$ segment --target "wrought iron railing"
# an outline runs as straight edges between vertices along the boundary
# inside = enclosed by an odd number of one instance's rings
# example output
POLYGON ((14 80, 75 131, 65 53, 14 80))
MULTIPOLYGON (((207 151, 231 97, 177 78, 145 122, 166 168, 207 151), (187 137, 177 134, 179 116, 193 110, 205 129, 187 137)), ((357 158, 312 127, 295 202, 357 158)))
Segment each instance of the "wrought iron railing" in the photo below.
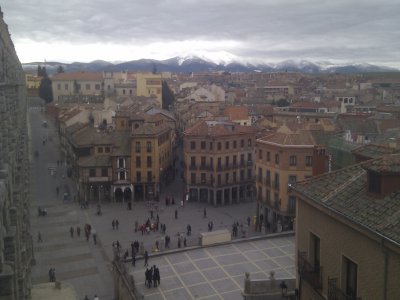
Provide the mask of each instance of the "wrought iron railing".
POLYGON ((336 278, 328 278, 328 300, 361 300, 362 298, 355 295, 349 295, 338 287, 337 285, 338 279, 336 278))
POLYGON ((301 277, 310 284, 313 288, 317 290, 321 290, 322 288, 322 266, 311 264, 306 258, 307 254, 308 253, 299 251, 298 254, 298 269, 300 276, 301 277))

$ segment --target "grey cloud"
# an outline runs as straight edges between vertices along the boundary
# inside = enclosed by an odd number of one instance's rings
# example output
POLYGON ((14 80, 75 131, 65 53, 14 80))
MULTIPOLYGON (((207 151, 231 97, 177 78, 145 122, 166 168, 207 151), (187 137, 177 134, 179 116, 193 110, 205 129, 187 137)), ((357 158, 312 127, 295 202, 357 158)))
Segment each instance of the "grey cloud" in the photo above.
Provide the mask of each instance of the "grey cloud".
POLYGON ((272 55, 283 59, 308 57, 376 60, 388 60, 397 61, 400 57, 399 50, 400 30, 398 24, 398 15, 400 11, 400 2, 392 0, 373 1, 363 0, 337 0, 333 1, 315 0, 191 0, 162 0, 134 1, 88 0, 84 1, 74 0, 65 1, 43 0, 34 1, 26 0, 7 0, 2 8, 15 40, 29 38, 37 41, 90 42, 102 42, 124 44, 157 41, 205 40, 212 41, 230 40, 242 42, 241 48, 228 50, 233 54, 247 57, 267 58, 272 55))

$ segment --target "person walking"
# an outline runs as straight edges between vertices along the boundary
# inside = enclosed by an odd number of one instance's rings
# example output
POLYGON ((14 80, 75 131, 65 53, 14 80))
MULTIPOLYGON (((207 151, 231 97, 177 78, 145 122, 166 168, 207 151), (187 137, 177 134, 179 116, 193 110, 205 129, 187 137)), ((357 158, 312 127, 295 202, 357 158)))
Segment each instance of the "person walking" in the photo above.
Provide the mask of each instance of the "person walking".
POLYGON ((187 241, 185 236, 183 242, 184 247, 188 246, 187 245, 187 241))
POLYGON ((135 267, 136 259, 136 254, 134 250, 132 253, 132 266, 135 267))
POLYGON ((114 231, 115 227, 115 221, 113 218, 112 223, 112 228, 114 231))
POLYGON ((178 212, 176 208, 175 213, 175 219, 178 219, 178 212))
POLYGON ((52 282, 53 282, 52 272, 52 268, 50 268, 48 272, 49 277, 49 281, 52 282))
POLYGON ((93 230, 92 233, 93 241, 96 246, 97 243, 97 235, 95 230, 93 230))
POLYGON ((38 242, 43 242, 42 239, 42 237, 40 231, 38 233, 38 242))
POLYGON ((144 266, 148 266, 148 262, 149 256, 147 250, 144 252, 144 266))
POLYGON ((116 230, 118 230, 119 224, 118 218, 117 220, 116 218, 115 223, 116 230))
POLYGON ((247 218, 247 222, 249 228, 251 220, 250 216, 247 218))
POLYGON ((70 229, 70 233, 71 239, 72 237, 73 239, 74 229, 71 225, 70 229))
POLYGON ((76 230, 78 238, 79 236, 80 238, 80 234, 81 230, 79 226, 77 226, 76 230))
POLYGON ((203 218, 206 218, 207 217, 207 213, 206 208, 204 208, 203 213, 203 218))
POLYGON ((191 234, 191 226, 189 223, 187 226, 187 235, 190 236, 191 234))

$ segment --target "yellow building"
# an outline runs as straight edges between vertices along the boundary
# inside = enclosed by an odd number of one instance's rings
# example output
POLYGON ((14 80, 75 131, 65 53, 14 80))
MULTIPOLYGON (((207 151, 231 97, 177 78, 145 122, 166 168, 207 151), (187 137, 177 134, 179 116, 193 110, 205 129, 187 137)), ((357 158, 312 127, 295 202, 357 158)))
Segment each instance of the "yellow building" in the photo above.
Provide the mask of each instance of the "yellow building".
POLYGON ((158 100, 160 109, 162 106, 162 78, 161 74, 145 73, 137 73, 136 76, 136 82, 137 86, 136 93, 137 91, 137 96, 152 97, 156 98, 158 100))
POLYGON ((205 202, 215 205, 238 203, 238 202, 252 199, 253 185, 254 181, 253 174, 253 156, 255 137, 255 129, 251 127, 239 125, 231 122, 209 121, 203 121, 196 124, 184 132, 184 176, 186 183, 186 188, 191 200, 205 202))
POLYGON ((297 281, 301 299, 360 299, 364 300, 387 299, 400 299, 400 196, 400 154, 395 154, 359 163, 297 184, 293 190, 297 197, 296 230, 297 265, 298 276, 297 281))
POLYGON ((296 197, 290 194, 290 186, 296 182, 324 172, 326 159, 325 149, 317 146, 310 132, 302 130, 294 132, 285 126, 281 126, 277 132, 268 134, 256 140, 255 154, 256 190, 257 207, 256 207, 261 223, 264 223, 267 231, 277 232, 293 229, 293 220, 295 216, 296 206, 296 197))

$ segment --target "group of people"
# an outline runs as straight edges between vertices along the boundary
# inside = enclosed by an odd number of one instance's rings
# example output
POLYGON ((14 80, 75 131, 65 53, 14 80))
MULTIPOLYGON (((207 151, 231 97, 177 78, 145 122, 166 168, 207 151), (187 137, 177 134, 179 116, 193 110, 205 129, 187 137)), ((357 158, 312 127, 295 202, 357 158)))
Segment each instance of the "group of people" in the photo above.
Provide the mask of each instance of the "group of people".
POLYGON ((55 268, 50 268, 49 271, 49 281, 51 282, 55 282, 56 280, 55 268))
POLYGON ((166 197, 165 200, 166 207, 167 206, 171 205, 169 204, 174 205, 175 203, 175 201, 173 196, 172 198, 166 197))
MULTIPOLYGON (((238 222, 234 222, 232 226, 232 235, 233 237, 237 237, 238 236, 239 222, 237 221, 238 222)), ((240 224, 241 231, 243 232, 243 224, 240 224)))
POLYGON ((158 268, 157 268, 155 264, 151 269, 147 268, 145 272, 145 284, 149 289, 150 287, 151 289, 152 283, 154 287, 158 287, 156 286, 160 285, 160 273, 158 268))
POLYGON ((114 229, 118 230, 119 226, 119 222, 118 219, 113 219, 112 222, 112 227, 113 231, 114 229))

